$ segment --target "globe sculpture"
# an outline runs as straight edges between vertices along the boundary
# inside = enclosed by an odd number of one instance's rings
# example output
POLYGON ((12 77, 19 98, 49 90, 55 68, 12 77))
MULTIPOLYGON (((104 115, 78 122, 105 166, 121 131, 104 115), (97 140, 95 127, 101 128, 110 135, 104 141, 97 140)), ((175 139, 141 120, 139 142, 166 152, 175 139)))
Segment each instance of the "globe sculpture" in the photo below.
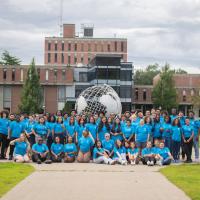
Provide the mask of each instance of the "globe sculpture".
POLYGON ((99 85, 90 87, 85 90, 81 93, 76 101, 75 108, 78 114, 87 113, 95 114, 96 113, 104 112, 106 115, 107 116, 112 113, 119 115, 121 115, 122 109, 121 103, 120 99, 118 95, 113 88, 108 85, 104 84, 105 85, 99 85))

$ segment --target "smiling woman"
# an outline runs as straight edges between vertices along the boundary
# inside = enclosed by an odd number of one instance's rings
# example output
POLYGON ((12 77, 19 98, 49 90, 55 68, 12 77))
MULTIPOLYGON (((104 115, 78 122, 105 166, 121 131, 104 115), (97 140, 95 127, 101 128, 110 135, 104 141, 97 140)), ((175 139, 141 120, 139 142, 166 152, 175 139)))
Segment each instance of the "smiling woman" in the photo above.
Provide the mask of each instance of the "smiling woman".
POLYGON ((26 177, 31 174, 34 170, 34 168, 30 165, 25 164, 7 163, 0 163, 0 198, 7 192, 26 177))

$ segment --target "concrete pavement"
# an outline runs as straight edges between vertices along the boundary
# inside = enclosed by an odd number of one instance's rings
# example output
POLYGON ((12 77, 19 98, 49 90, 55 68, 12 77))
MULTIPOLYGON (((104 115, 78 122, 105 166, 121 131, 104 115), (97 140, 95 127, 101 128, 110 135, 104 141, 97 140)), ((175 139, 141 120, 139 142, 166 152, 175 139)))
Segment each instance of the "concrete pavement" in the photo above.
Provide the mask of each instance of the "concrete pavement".
POLYGON ((77 164, 79 163, 67 164, 60 163, 58 164, 44 165, 46 164, 38 165, 33 164, 37 171, 35 172, 20 183, 4 196, 1 200, 80 200, 127 200, 131 199, 142 200, 148 199, 149 200, 189 200, 189 198, 179 189, 168 181, 163 175, 158 172, 159 168, 158 166, 150 167, 140 165, 138 166, 124 166, 116 165, 112 166, 104 165, 99 165, 91 163, 87 164, 77 164))

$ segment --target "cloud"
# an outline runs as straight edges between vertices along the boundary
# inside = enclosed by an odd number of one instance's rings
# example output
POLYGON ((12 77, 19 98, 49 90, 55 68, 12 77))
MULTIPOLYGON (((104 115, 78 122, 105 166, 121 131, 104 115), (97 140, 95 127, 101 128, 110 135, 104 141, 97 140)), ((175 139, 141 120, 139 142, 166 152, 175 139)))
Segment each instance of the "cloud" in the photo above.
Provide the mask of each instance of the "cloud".
MULTIPOLYGON (((67 0, 63 0, 63 23, 76 23, 77 32, 80 31, 80 23, 92 23, 95 27, 95 36, 100 37, 112 37, 116 34, 119 37, 128 37, 128 49, 129 61, 131 61, 138 67, 142 67, 156 62, 162 64, 167 62, 177 67, 183 67, 192 73, 195 68, 195 73, 200 73, 199 65, 200 61, 200 42, 199 38, 200 32, 200 0, 184 0, 178 1, 170 0, 166 1, 160 0, 108 0, 81 0, 75 0, 71 1, 67 0)), ((49 0, 2 0, 0 8, 0 23, 1 27, 0 32, 0 52, 6 49, 15 55, 21 58, 25 64, 29 63, 31 58, 36 57, 37 64, 43 64, 44 36, 54 36, 59 34, 59 20, 60 6, 59 1, 49 0)))

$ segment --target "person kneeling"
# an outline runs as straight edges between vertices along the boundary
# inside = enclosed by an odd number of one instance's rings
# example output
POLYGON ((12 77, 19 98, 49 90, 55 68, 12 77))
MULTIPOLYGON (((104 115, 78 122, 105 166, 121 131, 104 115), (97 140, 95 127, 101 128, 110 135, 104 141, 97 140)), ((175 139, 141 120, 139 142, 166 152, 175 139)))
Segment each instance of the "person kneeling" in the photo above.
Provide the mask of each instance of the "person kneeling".
POLYGON ((130 146, 127 151, 128 153, 128 157, 129 161, 131 164, 132 165, 139 164, 139 156, 138 158, 139 151, 137 147, 136 149, 136 146, 134 142, 130 142, 130 146))
POLYGON ((64 145, 64 162, 69 163, 71 163, 75 161, 75 157, 77 153, 77 148, 75 144, 76 143, 72 143, 73 139, 70 135, 68 138, 68 143, 64 145))
POLYGON ((33 153, 32 158, 33 162, 38 162, 36 163, 41 164, 43 162, 47 163, 45 164, 50 164, 53 162, 50 160, 50 156, 49 151, 47 145, 43 143, 43 140, 40 136, 38 139, 38 142, 32 146, 32 149, 33 153))
POLYGON ((15 145, 14 152, 13 157, 14 155, 14 161, 21 163, 25 162, 29 162, 30 160, 28 155, 28 151, 30 146, 27 140, 26 139, 24 134, 22 134, 19 136, 21 137, 10 142, 10 145, 15 145))
POLYGON ((160 148, 158 152, 158 160, 157 162, 160 166, 165 165, 169 165, 173 159, 173 158, 170 152, 169 148, 168 148, 164 146, 164 142, 160 142, 160 148))
POLYGON ((125 165, 127 165, 126 154, 126 150, 124 146, 122 146, 122 142, 118 139, 117 141, 116 139, 116 147, 115 145, 113 152, 114 150, 113 160, 114 160, 120 164, 125 165))
POLYGON ((156 161, 154 152, 152 146, 151 142, 147 142, 146 149, 145 147, 142 151, 142 161, 144 165, 152 166, 155 165, 156 161))
POLYGON ((115 161, 110 158, 109 157, 107 152, 102 147, 101 141, 97 141, 96 146, 93 151, 93 162, 97 164, 105 163, 106 164, 111 164, 111 165, 115 164, 115 161))
POLYGON ((55 137, 55 143, 52 143, 51 148, 51 158, 53 162, 62 162, 63 154, 63 149, 64 145, 60 143, 60 139, 59 137, 55 137))
POLYGON ((86 163, 90 162, 91 152, 91 148, 92 148, 94 144, 94 140, 90 133, 86 130, 84 131, 83 132, 83 136, 79 139, 78 143, 79 149, 78 158, 77 156, 77 161, 81 163, 86 163))

